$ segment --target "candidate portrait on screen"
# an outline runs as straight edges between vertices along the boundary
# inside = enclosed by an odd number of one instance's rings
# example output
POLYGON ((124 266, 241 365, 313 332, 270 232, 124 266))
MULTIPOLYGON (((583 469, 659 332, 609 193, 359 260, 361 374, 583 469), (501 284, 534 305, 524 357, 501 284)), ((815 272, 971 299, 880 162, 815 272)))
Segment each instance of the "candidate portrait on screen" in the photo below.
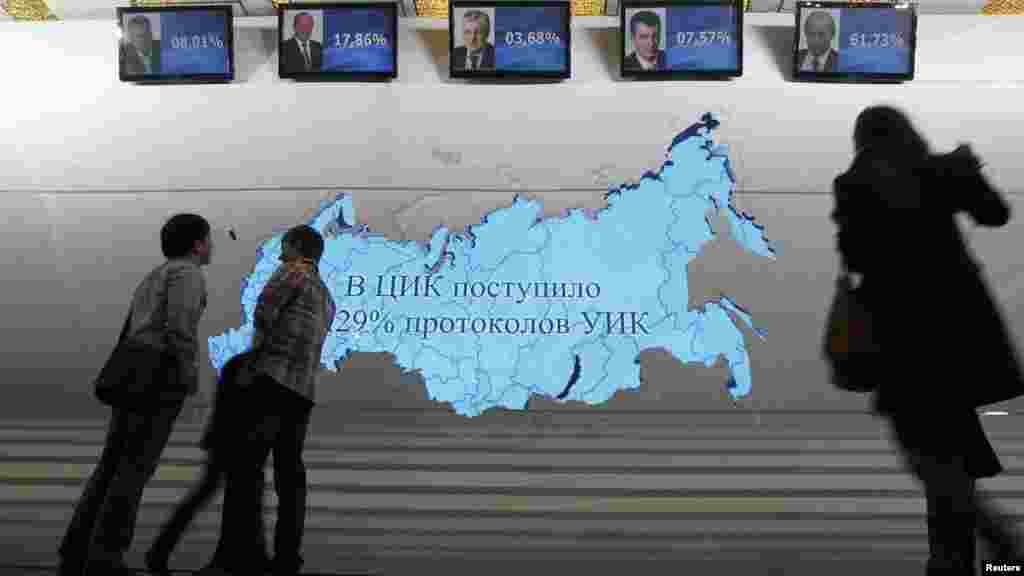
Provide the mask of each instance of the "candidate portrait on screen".
POLYGON ((493 39, 492 17, 493 9, 469 8, 460 14, 456 13, 454 21, 460 33, 455 36, 460 39, 452 54, 454 69, 465 70, 493 70, 495 66, 495 49, 493 39))
POLYGON ((628 38, 633 51, 626 57, 623 68, 633 70, 664 70, 666 66, 666 53, 661 47, 664 33, 663 16, 664 9, 656 10, 644 9, 633 12, 629 19, 629 33, 628 38))
POLYGON ((837 10, 815 10, 808 13, 803 23, 803 32, 801 45, 797 55, 800 71, 821 72, 835 72, 838 58, 838 45, 837 36, 839 15, 837 10))
POLYGON ((283 19, 284 31, 283 36, 289 37, 280 47, 282 57, 281 62, 283 72, 301 72, 320 71, 322 62, 322 11, 318 10, 310 11, 286 11, 283 19))
POLYGON ((123 32, 120 53, 123 70, 126 75, 145 75, 160 74, 160 60, 159 14, 136 14, 124 15, 123 32))

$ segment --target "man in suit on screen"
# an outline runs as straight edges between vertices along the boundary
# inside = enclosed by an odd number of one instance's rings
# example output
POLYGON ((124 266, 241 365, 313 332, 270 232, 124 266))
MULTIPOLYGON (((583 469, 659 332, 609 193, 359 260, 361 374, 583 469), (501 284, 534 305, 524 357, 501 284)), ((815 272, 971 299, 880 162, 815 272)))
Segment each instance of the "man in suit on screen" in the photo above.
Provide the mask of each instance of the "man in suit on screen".
POLYGON ((632 70, 664 70, 666 66, 666 55, 664 50, 659 49, 661 20, 656 13, 649 11, 641 11, 634 14, 630 20, 630 32, 634 51, 624 60, 625 68, 632 70))
POLYGON ((491 25, 490 18, 487 13, 476 10, 470 10, 464 14, 462 23, 464 46, 456 47, 453 52, 452 57, 455 69, 463 70, 494 69, 495 65, 495 50, 494 45, 488 42, 491 25))
POLYGON ((838 53, 830 46, 837 32, 836 22, 831 14, 826 11, 817 11, 810 14, 804 22, 804 33, 808 49, 798 50, 798 59, 801 71, 830 72, 835 72, 838 53))
POLYGON ((322 59, 322 43, 310 39, 315 25, 313 16, 306 12, 301 12, 295 16, 293 23, 294 33, 292 38, 284 42, 281 47, 283 72, 307 72, 320 70, 322 59))
POLYGON ((129 19, 125 27, 125 41, 121 45, 121 59, 126 75, 147 75, 160 73, 160 41, 154 39, 150 21, 144 15, 137 15, 129 19))

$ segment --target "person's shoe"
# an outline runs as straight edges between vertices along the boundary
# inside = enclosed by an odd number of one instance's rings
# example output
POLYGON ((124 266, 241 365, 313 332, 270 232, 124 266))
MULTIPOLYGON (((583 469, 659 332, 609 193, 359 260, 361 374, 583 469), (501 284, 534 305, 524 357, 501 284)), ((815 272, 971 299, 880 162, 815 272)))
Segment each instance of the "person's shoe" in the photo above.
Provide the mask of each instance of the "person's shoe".
POLYGON ((225 568, 225 567, 215 563, 209 563, 197 572, 197 576, 232 576, 233 573, 225 568))
POLYGON ((91 561, 86 564, 85 571, 85 576, 136 576, 136 571, 128 567, 122 562, 113 562, 91 561))
POLYGON ((1002 542, 998 543, 988 543, 987 550, 988 554, 983 559, 1011 565, 1024 565, 1024 555, 1018 546, 1013 543, 1007 542, 1002 542))
POLYGON ((84 561, 76 561, 68 559, 61 559, 57 568, 57 576, 84 576, 86 565, 84 561))
POLYGON ((987 534, 982 534, 982 538, 985 543, 985 550, 987 554, 984 558, 1008 564, 1020 564, 1024 559, 1024 552, 1021 545, 1022 540, 1015 527, 1004 524, 997 530, 989 530, 987 534))
POLYGON ((152 548, 145 553, 144 561, 147 572, 158 576, 172 576, 168 566, 168 556, 152 548))
POLYGON ((267 563, 267 571, 274 576, 298 576, 300 573, 301 565, 291 564, 284 564, 271 561, 267 563))

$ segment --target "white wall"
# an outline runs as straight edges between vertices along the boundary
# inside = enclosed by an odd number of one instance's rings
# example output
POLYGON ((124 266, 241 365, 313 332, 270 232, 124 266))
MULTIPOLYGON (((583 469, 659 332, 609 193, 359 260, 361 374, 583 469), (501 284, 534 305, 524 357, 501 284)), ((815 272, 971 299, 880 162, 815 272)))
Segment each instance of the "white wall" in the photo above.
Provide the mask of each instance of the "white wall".
POLYGON ((743 77, 733 82, 687 83, 622 82, 615 79, 617 31, 606 29, 575 29, 572 79, 559 85, 474 85, 447 79, 447 31, 403 28, 400 38, 400 78, 393 84, 298 84, 277 79, 273 28, 238 28, 238 81, 231 85, 154 87, 123 84, 116 79, 115 27, 112 22, 88 21, 26 26, 6 23, 0 44, 5 53, 30 48, 33 58, 9 59, 7 77, 21 79, 4 87, 7 113, 0 117, 0 130, 19 136, 0 140, 0 190, 135 190, 177 188, 285 186, 448 186, 475 189, 507 185, 496 166, 512 164, 522 185, 545 188, 594 186, 593 168, 605 165, 614 181, 635 176, 636 168, 659 161, 671 128, 688 124, 704 110, 719 111, 723 118, 722 139, 735 146, 742 190, 824 192, 850 154, 850 123, 863 106, 882 101, 907 106, 938 148, 968 138, 989 162, 993 176, 1016 192, 1024 181, 1024 165, 1016 161, 1016 120, 1024 69, 1017 65, 1024 48, 1006 39, 1018 37, 1024 27, 1021 19, 974 16, 921 16, 917 81, 906 85, 874 86, 797 84, 787 82, 792 31, 791 15, 755 14, 747 17, 743 77), (463 162, 457 170, 434 161, 433 148, 463 151, 463 162), (788 165, 779 161, 780 152, 803 161, 788 165), (135 152, 141 142, 146 154, 135 152))
MULTIPOLYGON (((762 408, 862 408, 864 399, 828 390, 817 350, 835 268, 828 194, 832 178, 849 163, 852 120, 865 105, 886 101, 907 107, 938 149, 969 140, 989 164, 989 175, 1012 195, 1024 191, 1024 166, 1019 160, 1020 42, 1024 22, 1010 18, 921 16, 918 56, 919 80, 902 86, 813 85, 787 83, 792 15, 747 15, 743 77, 733 82, 689 83, 620 82, 616 77, 618 31, 600 28, 574 29, 573 79, 559 84, 470 84, 447 80, 447 31, 403 28, 400 38, 400 79, 390 84, 296 84, 276 79, 275 35, 267 19, 242 22, 236 31, 238 80, 231 85, 143 87, 119 83, 116 73, 115 28, 111 22, 85 21, 34 25, 0 24, 0 54, 29 53, 32 58, 7 58, 0 116, 0 195, 5 220, 0 258, 2 407, 23 414, 60 410, 89 412, 88 381, 114 341, 131 288, 160 257, 155 233, 164 217, 178 210, 198 211, 241 230, 239 242, 223 240, 216 264, 209 269, 212 302, 201 330, 208 336, 239 323, 238 282, 254 262, 257 239, 297 222, 328 193, 350 190, 370 225, 395 235, 423 239, 442 216, 455 226, 469 224, 519 190, 542 196, 552 210, 580 203, 599 204, 603 189, 657 167, 671 138, 706 111, 719 112, 723 125, 716 138, 731 145, 742 209, 759 217, 780 252, 776 262, 741 255, 726 237, 690 267, 696 300, 726 289, 769 331, 768 342, 748 341, 755 366, 752 405, 762 408)), ((647 357, 649 388, 614 402, 622 406, 722 407, 721 369, 683 367, 653 353, 647 357)), ((1015 246, 1024 236, 1019 217, 1004 231, 971 233, 1019 334, 1024 312, 1015 246)), ((404 389, 355 383, 340 377, 321 394, 326 400, 356 399, 420 403, 404 389)))

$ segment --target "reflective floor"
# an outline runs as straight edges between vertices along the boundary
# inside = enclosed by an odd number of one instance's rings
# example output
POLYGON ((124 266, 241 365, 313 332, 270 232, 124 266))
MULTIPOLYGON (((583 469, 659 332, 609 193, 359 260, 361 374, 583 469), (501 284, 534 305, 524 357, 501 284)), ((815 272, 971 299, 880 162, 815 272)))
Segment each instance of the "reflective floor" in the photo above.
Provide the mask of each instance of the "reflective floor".
MULTIPOLYGON (((761 414, 756 424, 714 414, 687 415, 683 427, 677 414, 558 415, 556 419, 452 422, 447 416, 421 415, 413 418, 363 413, 329 421, 317 420, 306 451, 310 491, 304 551, 308 574, 564 574, 568 572, 648 574, 923 575, 927 549, 923 496, 899 460, 879 422, 867 414, 761 414)), ((0 574, 50 574, 56 561, 55 550, 82 485, 102 448, 103 421, 0 422, 0 574)), ((142 554, 158 527, 198 475, 203 454, 196 446, 200 427, 193 423, 179 423, 153 482, 146 488, 129 565, 142 567, 142 554)), ((983 485, 1010 514, 1024 516, 1023 436, 1015 434, 1016 416, 984 421, 1008 473, 983 485)), ((220 498, 198 517, 171 562, 173 570, 193 571, 208 561, 218 535, 220 498)), ((267 502, 268 530, 273 530, 275 497, 268 469, 267 502)))

